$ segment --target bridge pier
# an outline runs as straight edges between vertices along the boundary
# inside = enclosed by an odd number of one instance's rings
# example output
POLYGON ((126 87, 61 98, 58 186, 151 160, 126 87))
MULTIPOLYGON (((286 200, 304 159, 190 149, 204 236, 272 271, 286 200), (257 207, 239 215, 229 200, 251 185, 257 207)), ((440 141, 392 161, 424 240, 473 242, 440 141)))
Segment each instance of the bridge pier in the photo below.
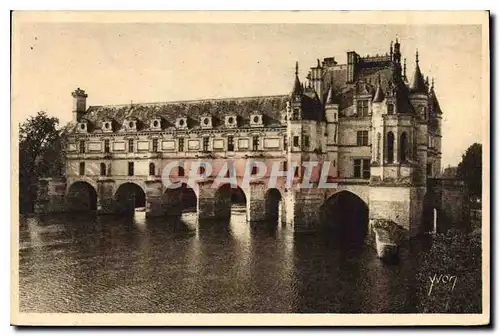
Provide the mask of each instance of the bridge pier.
POLYGON ((248 192, 247 201, 247 222, 261 222, 267 220, 266 215, 266 198, 267 184, 261 181, 257 181, 250 183, 248 192))
POLYGON ((320 212, 319 210, 325 199, 324 189, 312 188, 304 189, 296 188, 292 189, 289 189, 284 198, 284 200, 286 223, 292 227, 294 232, 298 233, 303 232, 314 232, 320 230, 320 212))
POLYGON ((149 180, 145 182, 146 190, 145 194, 146 212, 146 217, 150 218, 155 217, 164 216, 164 210, 162 206, 162 183, 160 179, 156 179, 154 180, 149 180))
POLYGON ((102 180, 98 180, 97 185, 98 189, 97 206, 97 214, 99 215, 112 214, 116 213, 118 207, 114 195, 114 191, 115 181, 111 179, 104 179, 102 180))
POLYGON ((198 218, 201 220, 229 219, 231 214, 231 201, 230 194, 220 191, 215 188, 211 188, 213 181, 212 179, 200 181, 198 182, 199 192, 197 206, 198 218))

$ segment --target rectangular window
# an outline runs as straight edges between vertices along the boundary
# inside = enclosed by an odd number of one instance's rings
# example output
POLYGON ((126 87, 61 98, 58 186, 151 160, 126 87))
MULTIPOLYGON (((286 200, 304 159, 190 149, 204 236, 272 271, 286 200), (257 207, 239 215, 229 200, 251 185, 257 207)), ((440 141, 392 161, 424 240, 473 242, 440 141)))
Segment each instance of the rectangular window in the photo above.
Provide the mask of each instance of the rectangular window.
POLYGON ((152 151, 156 153, 157 151, 158 153, 158 139, 153 139, 152 142, 152 151))
POLYGON ((259 149, 259 137, 257 136, 253 136, 253 140, 252 142, 253 146, 253 150, 256 151, 260 150, 259 149))
POLYGON ((105 153, 110 153, 110 140, 106 139, 104 142, 104 149, 105 153))
POLYGON ((251 169, 252 167, 251 172, 251 174, 252 176, 257 174, 258 173, 258 169, 257 165, 253 164, 252 163, 251 169))
POLYGON ((361 177, 361 160, 359 159, 354 159, 354 177, 359 178, 361 177))
POLYGON ((85 140, 84 142, 83 140, 79 142, 79 149, 80 153, 85 153, 85 140))
POLYGON ((284 135, 283 140, 283 147, 285 151, 287 148, 287 137, 288 136, 284 135))
POLYGON ((209 138, 207 137, 203 137, 203 152, 208 152, 209 150, 209 138))
POLYGON ((363 169, 363 178, 366 179, 370 178, 370 161, 369 159, 365 159, 362 161, 363 169))
POLYGON ((355 178, 359 178, 368 179, 370 176, 370 160, 368 159, 354 159, 354 176, 355 178))
POLYGON ((134 162, 128 162, 128 176, 133 176, 134 174, 134 162))
POLYGON ((180 152, 184 152, 184 138, 179 138, 178 141, 178 151, 180 152))
POLYGON ((368 108, 369 110, 368 100, 358 100, 357 103, 357 114, 360 116, 368 116, 368 108))
POLYGON ((133 139, 129 139, 128 142, 128 150, 130 153, 134 152, 134 141, 133 139))
POLYGON ((304 146, 306 149, 309 148, 310 144, 310 140, 309 135, 308 137, 307 135, 303 137, 304 142, 304 146))
POLYGON ((283 161, 282 164, 282 170, 283 172, 287 172, 287 161, 283 161))
POLYGON ((79 167, 79 175, 81 176, 85 175, 85 162, 80 162, 79 167))
POLYGON ((357 131, 357 145, 360 146, 368 146, 368 131, 357 131))
POLYGON ((183 166, 181 165, 179 165, 178 168, 178 176, 180 176, 180 177, 185 175, 185 171, 183 166))
POLYGON ((234 137, 232 136, 228 136, 228 146, 227 150, 230 151, 234 151, 234 137))
POLYGON ((394 115, 394 104, 391 104, 391 103, 387 105, 387 108, 388 114, 392 115, 393 113, 394 115))
POLYGON ((427 164, 427 175, 431 176, 432 174, 432 164, 428 163, 430 164, 427 164))
POLYGON ((299 136, 294 136, 293 139, 293 146, 295 147, 299 147, 299 136))

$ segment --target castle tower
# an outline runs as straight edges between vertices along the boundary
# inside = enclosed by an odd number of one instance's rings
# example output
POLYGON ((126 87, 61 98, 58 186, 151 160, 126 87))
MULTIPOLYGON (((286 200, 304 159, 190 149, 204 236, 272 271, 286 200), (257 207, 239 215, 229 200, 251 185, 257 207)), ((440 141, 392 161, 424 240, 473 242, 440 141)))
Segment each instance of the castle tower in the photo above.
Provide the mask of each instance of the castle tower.
POLYGON ((372 157, 370 187, 370 217, 375 219, 380 218, 390 220, 404 228, 412 235, 418 234, 421 226, 421 214, 425 192, 425 174, 422 174, 425 164, 425 151, 421 153, 424 148, 417 147, 422 145, 422 135, 427 130, 420 128, 413 106, 414 99, 425 102, 427 98, 426 93, 421 91, 420 69, 416 70, 417 78, 412 80, 417 83, 415 90, 407 88, 404 80, 405 74, 401 66, 401 59, 400 44, 397 39, 391 52, 391 77, 387 82, 387 89, 383 87, 379 76, 375 93, 372 100, 372 157))
POLYGON ((317 209, 323 200, 322 190, 317 188, 300 188, 303 181, 315 183, 319 180, 319 169, 306 169, 303 165, 312 162, 323 162, 326 150, 326 140, 324 136, 326 129, 324 121, 324 109, 316 91, 312 86, 317 84, 311 75, 311 86, 305 88, 301 85, 298 75, 298 63, 296 63, 294 84, 290 96, 287 123, 287 137, 288 141, 287 156, 287 166, 289 171, 293 169, 294 173, 293 185, 288 189, 286 197, 286 222, 294 227, 294 230, 304 231, 317 229, 318 221, 318 214, 317 209))
POLYGON ((339 132, 338 127, 339 127, 338 123, 339 105, 338 100, 335 95, 333 84, 333 79, 332 79, 329 86, 326 100, 325 101, 325 112, 327 136, 326 141, 327 159, 330 163, 330 172, 329 176, 334 177, 338 177, 338 134, 339 132))
POLYGON ((439 104, 435 90, 434 79, 432 79, 432 83, 429 92, 429 104, 428 127, 429 155, 427 167, 428 173, 427 175, 433 177, 438 177, 441 173, 441 156, 442 120, 442 111, 439 104))
POLYGON ((428 99, 427 86, 419 66, 419 55, 417 49, 415 57, 415 68, 410 89, 410 101, 415 113, 416 143, 414 147, 416 152, 415 158, 417 173, 420 184, 426 184, 427 171, 428 153, 427 147, 428 139, 428 99))

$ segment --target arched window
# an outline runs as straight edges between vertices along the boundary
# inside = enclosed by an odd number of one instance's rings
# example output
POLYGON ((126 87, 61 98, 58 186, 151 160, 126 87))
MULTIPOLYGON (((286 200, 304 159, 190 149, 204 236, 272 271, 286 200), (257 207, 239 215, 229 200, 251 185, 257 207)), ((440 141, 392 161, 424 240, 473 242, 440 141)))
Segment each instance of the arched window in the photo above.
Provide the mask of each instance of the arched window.
POLYGON ((106 164, 104 163, 100 163, 100 174, 101 176, 105 176, 106 174, 106 164))
POLYGON ((394 135, 392 132, 388 132, 387 137, 387 162, 389 163, 393 163, 394 161, 394 135))
POLYGON ((400 141, 399 145, 400 151, 400 162, 405 162, 407 159, 408 143, 407 136, 406 132, 403 132, 400 136, 400 141))
POLYGON ((150 176, 154 176, 155 174, 155 165, 154 163, 150 163, 149 166, 149 174, 150 176))

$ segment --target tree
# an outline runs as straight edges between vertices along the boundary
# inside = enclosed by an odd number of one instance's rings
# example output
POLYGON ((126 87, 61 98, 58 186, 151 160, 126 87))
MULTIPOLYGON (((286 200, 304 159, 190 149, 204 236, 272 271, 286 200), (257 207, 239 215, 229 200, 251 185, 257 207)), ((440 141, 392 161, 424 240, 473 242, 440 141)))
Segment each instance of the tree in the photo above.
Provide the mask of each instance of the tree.
POLYGON ((457 177, 464 179, 469 192, 470 196, 481 197, 482 187, 482 145, 478 143, 474 143, 474 144, 470 146, 462 157, 462 160, 459 164, 457 170, 457 177))
POLYGON ((61 130, 58 129, 59 121, 56 117, 48 117, 46 113, 42 111, 35 116, 31 117, 19 126, 19 201, 21 213, 32 212, 36 195, 38 179, 41 177, 52 177, 61 176, 63 171, 64 163, 65 134, 71 126, 67 126, 61 130))

